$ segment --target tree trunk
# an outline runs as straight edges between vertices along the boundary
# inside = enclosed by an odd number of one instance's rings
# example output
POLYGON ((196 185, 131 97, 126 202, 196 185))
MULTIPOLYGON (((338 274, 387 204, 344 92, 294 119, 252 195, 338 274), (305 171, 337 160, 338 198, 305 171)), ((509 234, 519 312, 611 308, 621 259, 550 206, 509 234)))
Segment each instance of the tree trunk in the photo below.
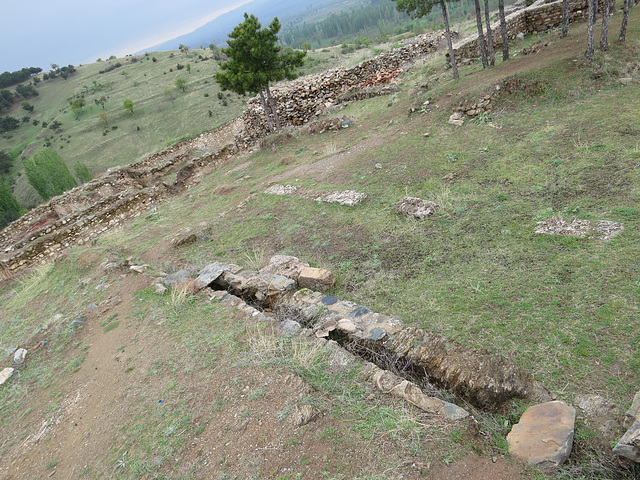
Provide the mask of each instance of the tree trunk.
POLYGON ((274 131, 273 125, 271 119, 271 118, 264 95, 262 90, 259 91, 261 100, 268 126, 269 130, 269 133, 273 133, 274 131))
POLYGON ((602 27, 600 43, 600 49, 604 51, 608 50, 608 31, 609 17, 611 4, 611 0, 605 0, 604 5, 603 12, 602 27))
POLYGON ((568 34, 569 26, 569 0, 563 0, 562 6, 563 8, 563 18, 562 31, 561 38, 565 38, 568 34))
POLYGON ((449 54, 453 77, 455 79, 459 79, 459 73, 457 67, 457 62, 454 54, 451 35, 447 11, 446 7, 445 0, 440 0, 441 7, 445 25, 446 33, 446 37, 448 45, 449 54))
POLYGON ((584 55, 588 59, 592 59, 594 54, 594 27, 596 16, 595 11, 597 7, 597 0, 589 0, 588 19, 587 42, 587 49, 584 55))
POLYGON ((489 63, 491 66, 495 65, 495 53, 493 37, 490 20, 489 5, 489 0, 484 0, 485 19, 487 27, 487 37, 489 53, 489 63))
POLYGON ((272 113, 275 120, 276 126, 276 130, 279 132, 281 129, 281 125, 280 121, 279 116, 276 109, 275 103, 271 94, 269 86, 267 84, 266 89, 266 91, 268 100, 271 107, 272 113))
POLYGON ((483 68, 487 68, 489 65, 487 57, 487 52, 485 39, 483 29, 481 14, 481 10, 479 0, 474 0, 475 5, 476 19, 478 34, 478 42, 481 54, 482 60, 483 68))
POLYGON ((505 15, 504 4, 504 0, 499 0, 498 4, 499 10, 500 23, 502 42, 503 57, 503 61, 507 61, 509 57, 508 38, 506 20, 505 15))
POLYGON ((623 0, 623 16, 620 33, 618 41, 621 42, 625 42, 626 36, 626 32, 628 20, 629 8, 631 0, 623 0))

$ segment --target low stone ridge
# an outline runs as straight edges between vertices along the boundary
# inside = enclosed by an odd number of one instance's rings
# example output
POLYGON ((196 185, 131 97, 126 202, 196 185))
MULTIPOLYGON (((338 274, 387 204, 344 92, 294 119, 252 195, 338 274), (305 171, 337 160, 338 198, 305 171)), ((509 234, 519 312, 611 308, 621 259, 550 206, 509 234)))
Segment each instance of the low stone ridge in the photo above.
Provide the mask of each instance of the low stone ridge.
POLYGON ((593 222, 585 219, 575 219, 570 222, 563 218, 554 216, 538 222, 536 227, 533 233, 540 234, 548 234, 566 236, 573 236, 581 238, 589 237, 598 240, 605 241, 609 240, 624 230, 624 226, 620 222, 606 221, 593 222))
POLYGON ((518 422, 507 436, 507 441, 509 445, 509 453, 530 465, 534 465, 542 470, 550 472, 562 464, 570 455, 574 435, 575 409, 560 401, 553 401, 546 403, 532 406, 527 409, 518 422))
POLYGON ((162 281, 165 285, 170 286, 174 286, 191 280, 191 271, 183 269, 171 274, 167 275, 162 281))
POLYGON ((319 192, 308 189, 304 187, 300 187, 289 185, 283 185, 275 184, 268 188, 264 193, 269 194, 285 196, 296 196, 312 200, 330 203, 335 203, 346 206, 354 206, 358 205, 367 198, 366 194, 350 190, 335 192, 319 192))
POLYGON ((636 462, 640 462, 640 390, 635 396, 632 405, 625 415, 624 426, 628 429, 623 436, 615 446, 613 450, 614 454, 625 457, 636 462))
MULTIPOLYGON (((438 415, 449 420, 460 420, 468 417, 469 413, 461 407, 434 397, 429 397, 416 385, 376 366, 372 362, 363 361, 339 346, 337 342, 320 338, 315 338, 310 330, 302 327, 299 322, 288 319, 284 319, 277 327, 281 335, 299 334, 311 341, 318 342, 331 352, 328 361, 332 368, 341 370, 359 364, 363 365, 362 374, 363 378, 373 382, 375 386, 383 392, 401 398, 431 415, 438 415)), ((246 304, 241 298, 223 291, 211 291, 210 300, 215 300, 236 308, 244 313, 249 317, 267 321, 275 321, 275 319, 267 316, 253 307, 246 304)), ((310 420, 314 417, 308 409, 304 417, 310 420)))
POLYGON ((413 197, 405 197, 392 208, 395 213, 413 216, 415 218, 420 220, 426 217, 434 214, 435 210, 439 208, 439 205, 435 202, 413 197))

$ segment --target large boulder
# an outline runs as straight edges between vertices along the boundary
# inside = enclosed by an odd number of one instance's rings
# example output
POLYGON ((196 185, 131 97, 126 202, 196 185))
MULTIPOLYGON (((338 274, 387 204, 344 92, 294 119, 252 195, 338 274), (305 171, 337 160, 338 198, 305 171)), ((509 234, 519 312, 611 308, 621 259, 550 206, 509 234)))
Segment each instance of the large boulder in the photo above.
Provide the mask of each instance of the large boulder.
POLYGON ((530 465, 534 465, 544 471, 551 472, 563 463, 569 456, 572 447, 576 412, 574 408, 560 401, 554 401, 535 405, 527 409, 518 422, 507 436, 507 440, 509 447, 509 453, 530 465))

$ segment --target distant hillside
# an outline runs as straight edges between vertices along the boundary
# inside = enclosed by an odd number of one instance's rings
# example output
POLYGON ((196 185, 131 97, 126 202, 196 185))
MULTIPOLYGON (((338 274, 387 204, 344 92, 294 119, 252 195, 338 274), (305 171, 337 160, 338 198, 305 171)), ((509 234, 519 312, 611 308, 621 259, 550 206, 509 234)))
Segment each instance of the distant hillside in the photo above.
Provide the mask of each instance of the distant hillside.
POLYGON ((285 0, 275 3, 271 0, 256 0, 217 18, 192 32, 143 50, 148 51, 175 50, 181 44, 187 45, 192 48, 197 48, 201 46, 208 46, 211 42, 222 47, 225 43, 228 35, 235 26, 243 20, 243 14, 247 12, 256 15, 263 24, 268 24, 276 15, 283 25, 289 23, 297 23, 314 12, 328 8, 356 3, 354 0, 285 0))

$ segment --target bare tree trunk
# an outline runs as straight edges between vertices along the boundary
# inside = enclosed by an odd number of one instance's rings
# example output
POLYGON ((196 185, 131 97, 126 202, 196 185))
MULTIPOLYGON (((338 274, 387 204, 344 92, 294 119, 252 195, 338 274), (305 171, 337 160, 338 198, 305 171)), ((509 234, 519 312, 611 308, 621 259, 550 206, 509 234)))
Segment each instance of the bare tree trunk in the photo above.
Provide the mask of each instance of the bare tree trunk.
POLYGON ((563 0, 562 7, 563 5, 563 18, 562 31, 561 38, 565 38, 568 34, 569 26, 570 19, 569 18, 569 0, 563 0))
POLYGON ((604 5, 603 12, 602 27, 600 43, 600 49, 604 51, 608 50, 608 28, 610 11, 611 5, 611 0, 605 0, 604 5))
POLYGON ((455 79, 459 79, 459 74, 457 66, 457 62, 454 54, 450 29, 447 10, 446 7, 445 0, 440 0, 441 7, 445 25, 446 33, 446 37, 448 45, 449 54, 453 77, 455 79))
POLYGON ((508 41, 507 27, 506 22, 504 6, 504 0, 499 0, 498 4, 499 8, 499 12, 501 33, 502 40, 503 60, 504 61, 508 60, 509 56, 508 41))
POLYGON ((478 42, 481 54, 482 60, 483 68, 487 68, 489 65, 487 57, 487 52, 485 39, 483 29, 481 14, 481 10, 479 0, 474 0, 475 5, 476 19, 478 34, 478 42))
POLYGON ((489 4, 488 0, 484 0, 485 19, 487 27, 487 37, 489 53, 489 63, 491 66, 495 65, 495 51, 494 46, 493 35, 491 27, 489 9, 489 4))
POLYGON ((628 20, 629 9, 631 0, 624 0, 623 7, 623 16, 620 33, 618 41, 621 42, 625 42, 626 36, 626 32, 628 20))
POLYGON ((275 103, 271 94, 269 86, 267 84, 266 89, 266 91, 268 100, 271 107, 272 113, 275 120, 276 126, 276 130, 279 132, 281 129, 281 125, 280 121, 279 116, 276 109, 275 103))
POLYGON ((589 0, 588 19, 587 42, 587 49, 584 55, 588 59, 592 59, 594 54, 594 27, 596 16, 597 0, 589 0))
POLYGON ((273 125, 271 120, 271 116, 262 90, 259 91, 261 100, 268 126, 269 130, 269 133, 273 133, 274 131, 273 125))

